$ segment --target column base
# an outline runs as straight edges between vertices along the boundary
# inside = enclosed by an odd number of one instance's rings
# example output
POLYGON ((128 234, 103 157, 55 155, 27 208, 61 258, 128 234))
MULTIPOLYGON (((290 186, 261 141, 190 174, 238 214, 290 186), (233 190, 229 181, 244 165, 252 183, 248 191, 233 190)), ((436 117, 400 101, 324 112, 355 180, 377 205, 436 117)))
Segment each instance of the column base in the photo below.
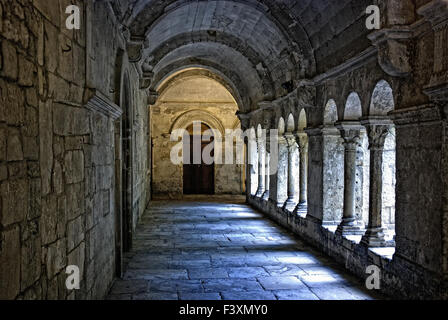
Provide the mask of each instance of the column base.
POLYGON ((269 192, 268 190, 263 193, 262 198, 263 200, 268 201, 269 199, 269 192))
POLYGON ((255 197, 262 198, 265 191, 263 190, 257 190, 257 193, 256 191, 255 197))
POLYGON ((368 247, 388 247, 392 245, 391 242, 386 240, 385 237, 383 228, 368 228, 366 232, 362 238, 361 243, 362 244, 368 247))
POLYGON ((357 222, 355 219, 343 219, 340 225, 337 227, 336 234, 344 236, 353 235, 364 235, 365 231, 357 222))
POLYGON ((295 207, 294 212, 294 214, 303 215, 307 215, 308 211, 308 209, 307 202, 301 202, 295 207))
POLYGON ((297 202, 296 200, 292 198, 288 198, 284 204, 282 208, 285 210, 291 211, 295 211, 294 210, 297 204, 297 202))

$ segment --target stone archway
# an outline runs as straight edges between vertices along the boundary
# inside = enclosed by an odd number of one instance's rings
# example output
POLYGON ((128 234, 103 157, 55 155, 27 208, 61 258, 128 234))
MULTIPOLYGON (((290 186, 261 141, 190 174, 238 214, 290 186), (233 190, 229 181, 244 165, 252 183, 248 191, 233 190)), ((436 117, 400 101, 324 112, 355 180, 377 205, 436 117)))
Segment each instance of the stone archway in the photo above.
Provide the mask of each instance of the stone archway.
POLYGON ((224 126, 221 121, 210 113, 206 111, 197 109, 198 110, 193 110, 185 112, 174 121, 169 132, 172 133, 176 130, 182 129, 186 130, 194 121, 200 121, 206 124, 211 130, 217 130, 221 134, 221 138, 225 136, 225 130, 224 126))

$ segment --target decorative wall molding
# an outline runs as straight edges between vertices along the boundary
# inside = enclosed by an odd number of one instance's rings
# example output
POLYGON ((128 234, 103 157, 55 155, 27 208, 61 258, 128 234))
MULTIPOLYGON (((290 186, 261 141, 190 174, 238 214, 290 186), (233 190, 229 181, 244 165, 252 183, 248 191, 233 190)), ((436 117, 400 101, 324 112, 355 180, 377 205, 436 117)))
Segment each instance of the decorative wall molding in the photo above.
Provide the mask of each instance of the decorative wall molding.
POLYGON ((100 92, 95 89, 91 89, 86 91, 86 108, 94 112, 97 112, 105 115, 115 120, 121 117, 123 113, 122 109, 117 105, 111 101, 100 92))
POLYGON ((417 124, 433 122, 437 122, 441 121, 443 117, 442 110, 437 106, 433 104, 424 104, 426 105, 417 106, 409 108, 396 110, 389 114, 397 126, 404 125, 417 124))

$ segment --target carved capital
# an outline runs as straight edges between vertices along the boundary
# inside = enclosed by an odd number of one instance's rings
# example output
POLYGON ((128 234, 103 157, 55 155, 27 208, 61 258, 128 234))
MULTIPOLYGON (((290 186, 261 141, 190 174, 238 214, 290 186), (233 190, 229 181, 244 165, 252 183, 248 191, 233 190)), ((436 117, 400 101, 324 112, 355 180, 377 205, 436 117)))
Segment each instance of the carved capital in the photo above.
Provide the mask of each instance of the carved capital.
POLYGON ((368 125, 366 126, 368 135, 369 143, 369 149, 372 150, 383 150, 387 136, 391 128, 391 126, 385 125, 379 125, 371 124, 373 125, 368 125))
POLYGON ((287 144, 288 146, 289 151, 292 152, 297 148, 297 145, 296 136, 290 133, 286 133, 284 136, 287 144))
POLYGON ((343 122, 337 123, 337 127, 340 131, 343 139, 346 150, 356 150, 356 148, 361 146, 361 131, 363 128, 360 123, 354 121, 352 122, 343 122))
POLYGON ((307 133, 303 132, 299 132, 295 134, 296 142, 299 147, 300 152, 306 152, 308 149, 308 137, 307 133))

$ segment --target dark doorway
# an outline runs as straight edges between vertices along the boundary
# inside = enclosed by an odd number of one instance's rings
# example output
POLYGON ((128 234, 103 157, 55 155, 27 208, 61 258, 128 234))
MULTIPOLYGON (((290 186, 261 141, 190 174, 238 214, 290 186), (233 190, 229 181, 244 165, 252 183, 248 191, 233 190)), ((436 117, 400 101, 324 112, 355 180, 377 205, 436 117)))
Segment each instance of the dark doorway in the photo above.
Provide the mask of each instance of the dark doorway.
MULTIPOLYGON (((183 191, 185 195, 207 194, 211 195, 215 193, 214 182, 214 164, 205 164, 201 156, 201 162, 200 164, 194 164, 193 160, 194 156, 194 147, 193 143, 194 139, 193 130, 193 125, 187 128, 190 135, 190 141, 184 145, 184 148, 189 148, 190 162, 183 165, 183 191)), ((214 142, 207 141, 201 141, 201 155, 205 147, 214 142)), ((201 134, 210 129, 207 125, 203 124, 201 126, 201 134)))
POLYGON ((126 80, 124 87, 124 99, 122 125, 122 160, 123 158, 122 167, 122 231, 123 251, 128 252, 132 247, 132 178, 132 129, 131 125, 132 121, 131 105, 130 100, 130 90, 128 86, 128 82, 126 80))

